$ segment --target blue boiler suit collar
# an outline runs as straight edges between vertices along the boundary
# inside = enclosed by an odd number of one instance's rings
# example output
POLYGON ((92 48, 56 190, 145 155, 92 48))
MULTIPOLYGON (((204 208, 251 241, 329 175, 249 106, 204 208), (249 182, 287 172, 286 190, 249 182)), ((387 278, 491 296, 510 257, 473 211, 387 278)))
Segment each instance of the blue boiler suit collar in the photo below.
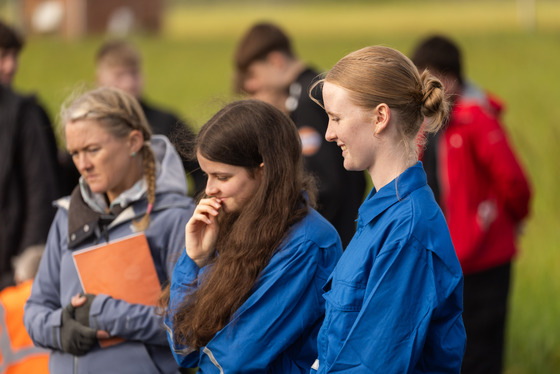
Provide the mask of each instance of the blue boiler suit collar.
POLYGON ((400 175, 383 187, 378 192, 374 187, 364 201, 359 210, 358 227, 362 227, 370 222, 390 207, 399 201, 404 199, 412 192, 422 187, 427 184, 427 179, 421 162, 419 160, 416 164, 408 168, 400 175))

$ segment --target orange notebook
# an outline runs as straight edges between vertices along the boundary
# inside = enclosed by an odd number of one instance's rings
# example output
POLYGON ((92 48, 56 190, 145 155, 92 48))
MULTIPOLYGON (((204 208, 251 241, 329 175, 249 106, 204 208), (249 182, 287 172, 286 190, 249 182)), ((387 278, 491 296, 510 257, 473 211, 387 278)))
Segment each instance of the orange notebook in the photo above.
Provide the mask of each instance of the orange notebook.
MULTIPOLYGON (((121 299, 131 303, 155 306, 161 292, 161 287, 145 234, 139 233, 109 243, 80 250, 74 252, 73 257, 84 293, 105 294, 117 299, 121 299)), ((102 347, 108 346, 124 341, 120 338, 110 338, 99 342, 102 347)))

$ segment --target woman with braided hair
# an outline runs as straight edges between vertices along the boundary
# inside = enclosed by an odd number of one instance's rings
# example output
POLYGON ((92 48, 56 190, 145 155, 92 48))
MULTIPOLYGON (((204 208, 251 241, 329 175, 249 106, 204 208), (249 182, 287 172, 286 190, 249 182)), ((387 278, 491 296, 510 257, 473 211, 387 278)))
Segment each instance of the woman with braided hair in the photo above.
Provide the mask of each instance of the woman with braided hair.
POLYGON ((447 115, 448 107, 441 82, 427 72, 420 74, 409 59, 396 50, 381 46, 371 46, 351 53, 335 64, 322 81, 323 104, 330 121, 324 138, 340 146, 346 170, 368 170, 374 187, 360 208, 356 232, 325 286, 326 315, 318 336, 318 359, 313 367, 321 373, 459 373, 466 340, 462 317, 463 277, 444 217, 426 181, 426 175, 417 155, 417 139, 421 131, 436 131, 447 115))
POLYGON ((45 252, 32 288, 32 293, 25 307, 24 322, 34 344, 52 349, 50 360, 50 371, 57 373, 115 372, 122 373, 178 373, 179 369, 168 347, 161 317, 156 312, 156 307, 131 303, 102 294, 84 294, 72 255, 77 250, 112 242, 142 232, 146 237, 159 282, 163 284, 170 279, 174 262, 178 258, 187 222, 194 210, 194 202, 186 195, 187 187, 181 160, 168 139, 163 136, 152 136, 147 121, 136 99, 124 92, 113 88, 99 88, 79 96, 63 109, 61 115, 68 150, 81 176, 79 183, 70 196, 56 201, 58 211, 50 230, 45 252), (103 348, 98 344, 99 340, 114 336, 124 339, 122 343, 103 348))

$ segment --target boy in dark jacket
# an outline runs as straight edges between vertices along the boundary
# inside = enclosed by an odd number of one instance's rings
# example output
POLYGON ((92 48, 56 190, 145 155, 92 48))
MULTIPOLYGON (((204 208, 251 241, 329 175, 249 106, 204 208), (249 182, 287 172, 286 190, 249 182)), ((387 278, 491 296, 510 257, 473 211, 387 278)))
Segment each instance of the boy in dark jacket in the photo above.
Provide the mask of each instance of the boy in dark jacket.
MULTIPOLYGON (((354 234, 358 209, 364 197, 366 184, 364 172, 349 172, 344 169, 340 150, 336 144, 327 142, 324 138, 329 119, 324 110, 309 98, 309 91, 319 74, 295 56, 289 38, 278 26, 268 23, 258 23, 250 28, 239 43, 235 55, 235 92, 248 94, 253 98, 268 102, 289 115, 298 129, 302 143, 305 170, 316 178, 318 190, 317 206, 319 212, 338 230, 344 249, 354 234)), ((320 89, 313 96, 320 98, 320 89)))

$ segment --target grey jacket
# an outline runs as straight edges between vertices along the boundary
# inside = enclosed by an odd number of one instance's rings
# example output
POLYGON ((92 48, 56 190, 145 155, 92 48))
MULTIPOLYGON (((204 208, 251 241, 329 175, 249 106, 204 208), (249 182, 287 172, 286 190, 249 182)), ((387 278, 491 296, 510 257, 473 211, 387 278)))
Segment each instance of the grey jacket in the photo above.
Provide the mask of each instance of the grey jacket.
MULTIPOLYGON (((178 373, 178 368, 168 347, 161 317, 157 315, 155 307, 129 303, 100 294, 93 301, 90 311, 90 327, 127 339, 124 343, 105 348, 95 348, 84 356, 73 356, 60 350, 61 310, 70 302, 72 297, 82 290, 72 256, 73 251, 121 238, 135 233, 132 221, 144 216, 147 206, 145 195, 138 192, 138 184, 118 197, 123 204, 112 208, 113 214, 103 214, 94 208, 96 197, 82 180, 70 198, 66 197, 57 201, 58 211, 50 230, 45 252, 32 288, 32 293, 25 306, 24 324, 35 344, 52 349, 49 366, 52 373, 178 373)), ((167 138, 163 136, 153 136, 151 144, 158 161, 156 185, 156 201, 150 216, 151 223, 145 232, 159 279, 162 285, 170 279, 174 265, 184 247, 184 229, 195 208, 193 200, 186 196, 187 187, 181 160, 167 138)))

